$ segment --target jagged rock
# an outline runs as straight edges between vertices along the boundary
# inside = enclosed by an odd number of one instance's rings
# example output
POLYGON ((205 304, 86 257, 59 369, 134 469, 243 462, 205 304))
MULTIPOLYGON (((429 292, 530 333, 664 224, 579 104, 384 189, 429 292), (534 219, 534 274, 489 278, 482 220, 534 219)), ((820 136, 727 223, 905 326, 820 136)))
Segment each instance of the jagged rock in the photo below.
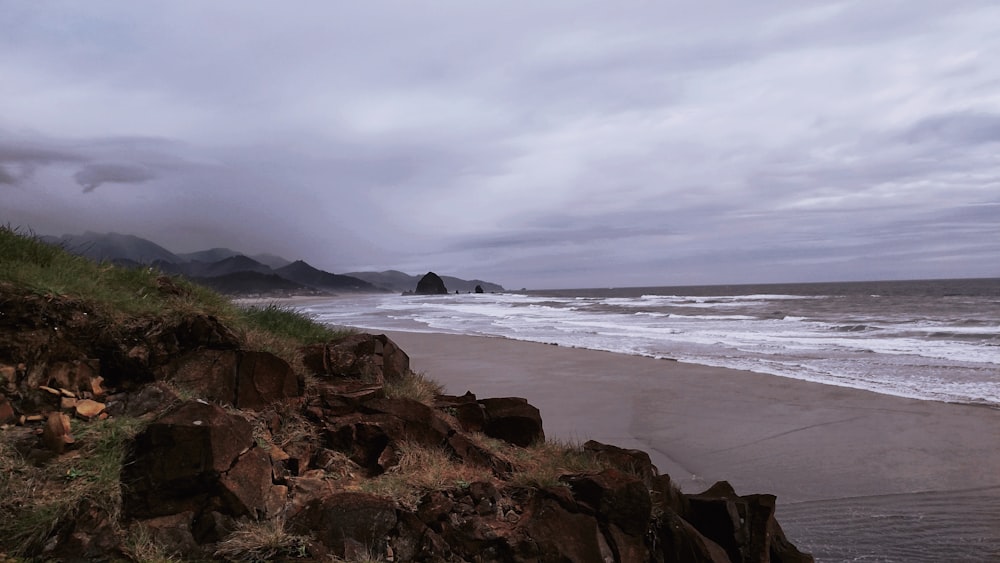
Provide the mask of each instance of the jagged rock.
POLYGON ((309 399, 306 410, 317 422, 328 418, 347 415, 358 411, 361 404, 369 400, 385 397, 384 387, 380 385, 354 381, 348 381, 334 384, 328 383, 322 383, 316 386, 315 392, 309 399))
POLYGON ((568 484, 577 500, 588 505, 598 514, 600 519, 615 525, 628 535, 641 537, 646 533, 651 515, 652 503, 649 492, 641 480, 615 469, 608 469, 596 474, 566 476, 559 480, 568 484))
POLYGON ((427 272, 418 282, 415 290, 415 294, 420 295, 430 295, 447 294, 448 291, 442 279, 438 275, 433 272, 427 272))
POLYGON ((528 403, 526 399, 513 397, 482 399, 478 401, 484 408, 485 422, 483 432, 487 435, 522 447, 526 447, 534 442, 544 440, 544 435, 540 413, 538 409, 528 403))
POLYGON ((202 349, 188 354, 179 360, 168 379, 207 399, 244 409, 259 410, 276 401, 302 396, 305 383, 285 361, 268 352, 202 349))
POLYGON ((738 496, 728 482, 722 481, 715 484, 703 493, 695 495, 686 495, 689 505, 687 520, 702 534, 722 547, 732 561, 747 563, 778 561, 812 562, 814 558, 800 552, 788 543, 774 518, 775 500, 774 495, 756 495, 738 496))
POLYGON ((656 536, 658 540, 656 559, 657 563, 731 563, 726 551, 716 543, 705 537, 689 523, 672 510, 666 509, 660 517, 660 524, 656 536))
POLYGON ((362 406, 362 412, 339 418, 329 422, 324 433, 326 446, 344 452, 353 461, 373 474, 379 474, 396 463, 393 454, 396 445, 407 441, 429 446, 444 445, 452 431, 443 418, 436 416, 435 411, 426 405, 410 399, 373 399, 362 406))
POLYGON ((659 473, 657 468, 652 463, 648 453, 634 449, 625 449, 612 445, 590 440, 583 444, 583 449, 599 459, 624 472, 634 475, 642 481, 647 489, 652 488, 653 480, 659 473))
POLYGON ((155 379, 167 379, 175 368, 176 359, 201 349, 224 350, 236 350, 240 344, 238 336, 214 316, 197 314, 190 314, 175 318, 146 317, 135 319, 124 327, 126 334, 102 355, 102 372, 108 384, 114 387, 127 387, 148 382, 155 379))
POLYGON ((343 339, 322 344, 315 344, 302 348, 303 362, 309 371, 315 375, 345 378, 363 379, 367 381, 380 383, 386 380, 395 380, 403 377, 410 372, 408 355, 384 334, 354 334, 343 339))
POLYGON ((295 533, 306 534, 311 533, 337 556, 344 558, 354 542, 377 553, 385 553, 387 548, 386 537, 397 525, 396 505, 389 499, 363 493, 343 492, 312 500, 297 514, 292 517, 289 528, 295 533))
POLYGON ((477 400, 476 396, 469 391, 465 394, 461 396, 439 395, 435 398, 434 407, 454 417, 463 431, 470 432, 482 432, 485 425, 485 409, 477 400))
POLYGON ((217 495, 217 483, 219 476, 229 472, 242 454, 250 450, 254 443, 250 424, 243 418, 226 412, 219 406, 194 401, 183 403, 149 424, 135 439, 133 453, 123 469, 126 510, 131 514, 139 516, 158 516, 196 509, 205 505, 210 497, 217 495))
POLYGON ((689 506, 687 498, 672 481, 670 475, 665 474, 654 477, 650 489, 654 504, 662 510, 670 510, 682 517, 688 514, 689 506))
POLYGON ((235 516, 247 515, 256 520, 275 516, 280 510, 287 494, 287 487, 272 484, 272 466, 270 456, 258 448, 254 448, 239 457, 234 466, 219 477, 219 486, 222 499, 227 508, 226 512, 235 516))
POLYGON ((474 292, 478 294, 480 294, 484 293, 484 291, 481 285, 476 285, 474 289, 474 292))
POLYGON ((608 561, 615 561, 614 555, 592 514, 582 513, 574 503, 558 499, 562 491, 547 489, 536 494, 518 525, 530 536, 535 553, 523 553, 534 559, 541 561, 571 561, 577 563, 604 563, 608 561))

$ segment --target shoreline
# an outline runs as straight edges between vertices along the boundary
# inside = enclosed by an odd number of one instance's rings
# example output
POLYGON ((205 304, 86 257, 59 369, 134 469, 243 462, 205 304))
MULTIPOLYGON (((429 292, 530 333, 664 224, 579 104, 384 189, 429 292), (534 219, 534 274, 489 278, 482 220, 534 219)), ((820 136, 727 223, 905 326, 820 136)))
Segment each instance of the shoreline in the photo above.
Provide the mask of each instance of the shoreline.
POLYGON ((581 442, 589 439, 647 451, 661 471, 670 474, 685 492, 699 492, 718 480, 729 480, 740 493, 775 493, 783 504, 852 498, 1000 487, 1000 452, 995 448, 1000 432, 1000 411, 978 405, 911 399, 755 372, 509 339, 439 333, 384 331, 410 355, 412 368, 444 384, 447 393, 460 394, 470 390, 478 396, 522 396, 541 410, 547 437, 581 442))

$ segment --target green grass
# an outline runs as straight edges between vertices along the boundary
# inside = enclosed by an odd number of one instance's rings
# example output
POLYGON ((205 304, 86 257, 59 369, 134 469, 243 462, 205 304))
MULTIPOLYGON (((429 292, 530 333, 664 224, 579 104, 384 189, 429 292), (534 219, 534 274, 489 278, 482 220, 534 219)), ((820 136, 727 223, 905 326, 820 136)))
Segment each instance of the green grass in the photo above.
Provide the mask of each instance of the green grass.
POLYGON ((131 315, 154 314, 167 310, 182 312, 195 310, 225 318, 237 316, 237 310, 227 299, 206 289, 176 277, 168 278, 180 291, 180 296, 160 290, 163 274, 151 268, 121 268, 109 263, 97 263, 43 242, 32 235, 7 226, 0 226, 0 282, 6 282, 25 288, 39 295, 52 295, 84 300, 113 315, 131 315))
POLYGON ((319 343, 343 337, 346 333, 318 323, 302 313, 276 304, 270 304, 263 306, 249 306, 241 310, 242 319, 248 324, 275 335, 295 340, 303 344, 319 343))
POLYGON ((241 335, 245 349, 271 351, 295 365, 297 348, 307 344, 341 338, 350 331, 336 330, 316 322, 303 313, 274 304, 264 306, 238 307, 225 296, 176 276, 167 276, 152 268, 122 268, 109 263, 97 263, 41 241, 33 235, 8 226, 0 226, 0 283, 5 282, 24 288, 39 295, 52 295, 84 301, 118 321, 137 316, 159 316, 163 317, 199 314, 214 316, 241 335))

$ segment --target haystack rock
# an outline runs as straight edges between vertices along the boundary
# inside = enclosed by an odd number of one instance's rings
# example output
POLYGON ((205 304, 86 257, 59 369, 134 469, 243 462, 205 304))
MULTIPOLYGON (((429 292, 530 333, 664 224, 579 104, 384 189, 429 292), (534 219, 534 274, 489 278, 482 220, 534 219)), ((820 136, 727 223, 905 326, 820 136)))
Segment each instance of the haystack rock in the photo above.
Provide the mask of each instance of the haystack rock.
POLYGON ((447 294, 448 291, 443 281, 438 275, 433 272, 429 272, 421 278, 416 287, 415 293, 418 295, 430 295, 447 294))

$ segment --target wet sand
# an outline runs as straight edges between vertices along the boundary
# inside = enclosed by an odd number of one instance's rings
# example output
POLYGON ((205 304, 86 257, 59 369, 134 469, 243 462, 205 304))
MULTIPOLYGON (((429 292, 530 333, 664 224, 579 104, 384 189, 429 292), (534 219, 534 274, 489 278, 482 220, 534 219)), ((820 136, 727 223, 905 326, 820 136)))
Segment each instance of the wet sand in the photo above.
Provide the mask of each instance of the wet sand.
POLYGON ((744 371, 504 339, 438 334, 392 332, 388 334, 411 356, 411 366, 443 384, 449 393, 474 392, 478 397, 523 396, 541 410, 546 436, 581 441, 590 439, 648 451, 661 472, 669 473, 685 492, 699 492, 718 480, 729 480, 740 494, 769 493, 778 495, 779 518, 795 542, 798 533, 822 560, 870 560, 899 561, 934 560, 936 545, 956 560, 991 560, 1000 555, 1000 409, 907 399, 744 371), (935 541, 920 547, 928 531, 904 524, 908 517, 927 524, 936 517, 935 541), (886 517, 901 525, 894 536, 881 526, 886 517), (904 544, 918 552, 896 558, 904 544), (889 553, 880 555, 872 551, 885 548, 889 553))

